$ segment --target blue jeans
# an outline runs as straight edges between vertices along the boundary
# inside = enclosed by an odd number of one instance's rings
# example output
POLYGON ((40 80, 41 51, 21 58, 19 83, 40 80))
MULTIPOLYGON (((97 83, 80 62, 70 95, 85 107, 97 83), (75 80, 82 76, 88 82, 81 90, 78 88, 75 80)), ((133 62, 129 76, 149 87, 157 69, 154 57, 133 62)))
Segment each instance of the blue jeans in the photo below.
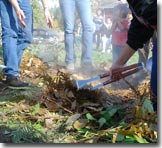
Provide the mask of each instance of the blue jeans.
POLYGON ((0 14, 1 18, 2 34, 2 45, 3 53, 4 63, 7 67, 7 69, 5 72, 5 74, 7 77, 12 76, 18 76, 19 74, 19 69, 23 53, 24 49, 29 46, 29 45, 32 41, 32 9, 30 4, 30 0, 18 0, 20 6, 22 10, 23 10, 26 17, 25 20, 24 20, 27 25, 25 28, 21 27, 21 26, 18 21, 17 16, 13 8, 9 2, 7 1, 9 0, 0 0, 0 14))
POLYGON ((76 8, 80 18, 82 26, 82 50, 81 63, 84 64, 92 64, 92 53, 93 35, 93 26, 91 12, 91 7, 90 0, 60 0, 60 6, 62 13, 64 24, 64 30, 65 36, 64 34, 65 42, 65 48, 66 52, 65 63, 67 64, 71 63, 75 63, 74 41, 74 36, 75 18, 75 8, 76 8))
POLYGON ((119 57, 122 51, 124 46, 119 46, 112 44, 112 63, 114 64, 119 57))

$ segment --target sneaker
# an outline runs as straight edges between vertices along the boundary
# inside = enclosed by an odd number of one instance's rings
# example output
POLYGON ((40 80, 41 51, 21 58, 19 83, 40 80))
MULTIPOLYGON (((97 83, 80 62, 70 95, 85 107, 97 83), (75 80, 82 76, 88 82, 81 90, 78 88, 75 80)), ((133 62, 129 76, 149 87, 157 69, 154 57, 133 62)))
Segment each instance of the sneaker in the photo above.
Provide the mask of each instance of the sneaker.
POLYGON ((73 63, 69 63, 71 64, 67 64, 66 69, 69 71, 74 71, 75 67, 73 63))
POLYGON ((29 86, 29 84, 20 80, 19 77, 15 76, 10 76, 12 77, 7 77, 5 82, 8 86, 17 87, 25 87, 29 86))

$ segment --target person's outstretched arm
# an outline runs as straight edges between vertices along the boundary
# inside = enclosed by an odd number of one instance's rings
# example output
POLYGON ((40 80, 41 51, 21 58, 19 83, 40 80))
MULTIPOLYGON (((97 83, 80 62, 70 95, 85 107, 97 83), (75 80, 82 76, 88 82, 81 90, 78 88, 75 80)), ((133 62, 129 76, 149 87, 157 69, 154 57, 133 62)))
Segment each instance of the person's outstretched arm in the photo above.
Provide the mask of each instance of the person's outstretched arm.
POLYGON ((126 43, 122 51, 122 52, 119 57, 117 61, 112 65, 109 72, 110 72, 110 76, 112 76, 112 71, 116 69, 121 67, 127 63, 127 62, 132 56, 132 55, 137 51, 133 49, 127 44, 126 43))
POLYGON ((42 4, 44 9, 44 13, 46 20, 47 24, 51 29, 53 26, 53 21, 48 8, 48 0, 41 0, 42 2, 42 4))
POLYGON ((153 30, 154 31, 152 28, 148 28, 142 24, 134 17, 131 23, 128 33, 128 38, 126 43, 118 59, 111 67, 109 73, 110 71, 110 75, 112 75, 112 71, 116 69, 117 68, 122 67, 139 48, 143 48, 143 46, 150 38, 153 34, 153 30))
POLYGON ((19 21, 22 26, 25 27, 26 27, 26 25, 24 21, 25 17, 23 10, 20 9, 22 8, 20 8, 18 3, 17 0, 9 0, 9 1, 15 10, 19 21))

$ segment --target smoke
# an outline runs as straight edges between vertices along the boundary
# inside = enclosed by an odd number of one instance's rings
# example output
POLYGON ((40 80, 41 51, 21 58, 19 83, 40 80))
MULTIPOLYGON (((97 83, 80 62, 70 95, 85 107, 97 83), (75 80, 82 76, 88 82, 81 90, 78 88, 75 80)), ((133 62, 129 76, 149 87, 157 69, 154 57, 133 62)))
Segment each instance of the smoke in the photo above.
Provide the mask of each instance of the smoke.
MULTIPOLYGON (((75 31, 75 36, 74 49, 76 57, 76 62, 75 64, 76 68, 74 72, 73 73, 77 75, 81 75, 85 78, 89 78, 107 72, 112 64, 112 51, 109 52, 111 53, 104 52, 106 53, 102 53, 100 49, 98 52, 95 48, 96 44, 94 41, 93 46, 93 56, 96 56, 94 55, 95 53, 98 57, 102 56, 105 57, 105 55, 109 57, 110 58, 105 58, 105 62, 101 57, 101 61, 92 57, 93 59, 93 64, 95 63, 97 64, 92 66, 94 67, 89 67, 87 66, 86 68, 81 66, 81 55, 82 51, 81 46, 82 48, 81 36, 77 35, 77 28, 75 31)), ((44 43, 33 45, 34 50, 36 51, 35 54, 50 66, 55 68, 56 66, 62 68, 66 69, 65 58, 66 54, 64 42, 64 32, 60 30, 58 33, 58 41, 56 44, 52 43, 53 44, 44 43)), ((117 9, 121 11, 120 15, 126 18, 129 11, 128 6, 125 2, 124 4, 120 2, 118 3, 114 3, 114 7, 109 9, 110 8, 104 8, 104 20, 108 17, 112 19, 112 20, 116 19, 115 12, 117 9)), ((149 75, 145 70, 143 70, 138 73, 137 73, 126 78, 126 80, 136 87, 142 81, 149 75)), ((121 80, 108 85, 105 87, 116 89, 127 89, 130 87, 123 81, 125 80, 121 80)), ((77 26, 78 24, 74 25, 77 26)))

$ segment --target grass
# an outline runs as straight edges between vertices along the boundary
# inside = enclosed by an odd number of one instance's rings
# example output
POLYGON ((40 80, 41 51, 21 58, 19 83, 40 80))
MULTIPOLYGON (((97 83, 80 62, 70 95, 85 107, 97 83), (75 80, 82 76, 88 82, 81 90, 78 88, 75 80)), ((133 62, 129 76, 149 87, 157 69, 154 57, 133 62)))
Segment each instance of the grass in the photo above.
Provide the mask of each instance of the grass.
MULTIPOLYGON (((44 44, 38 45, 33 45, 31 46, 32 50, 30 50, 31 54, 33 54, 39 57, 45 62, 52 66, 56 64, 64 65, 65 54, 64 43, 62 42, 57 45, 53 46, 54 45, 42 45, 44 44)), ((102 53, 101 51, 97 51, 97 50, 93 48, 92 55, 93 64, 98 67, 110 67, 112 63, 112 55, 111 51, 109 54, 108 52, 102 53)), ((77 44, 76 46, 75 44, 75 49, 76 63, 76 67, 79 67, 81 62, 81 48, 79 44, 77 44)), ((128 62, 128 65, 131 64, 138 62, 138 53, 136 52, 130 59, 128 62)))
MULTIPOLYGON (((13 143, 75 143, 99 143, 103 144, 115 142, 116 143, 147 143, 147 136, 144 127, 142 131, 141 125, 150 125, 150 120, 147 124, 141 120, 142 121, 134 125, 133 122, 128 125, 125 121, 123 113, 127 113, 125 108, 123 108, 123 102, 119 105, 115 105, 103 111, 99 114, 97 110, 97 116, 93 116, 96 114, 86 114, 86 118, 90 124, 87 127, 89 128, 84 127, 79 130, 66 125, 66 120, 69 119, 69 114, 65 113, 65 115, 61 108, 58 112, 49 108, 45 108, 44 104, 47 102, 41 104, 41 95, 42 89, 40 88, 31 89, 31 90, 12 90, 7 89, 3 90, 4 95, 1 94, 0 99, 0 116, 4 117, 0 119, 0 142, 13 143), (117 136, 118 132, 121 126, 124 130, 125 135, 121 135, 117 136), (47 121, 49 121, 47 117, 52 121, 52 125, 46 125, 47 121), (140 137, 137 136, 137 132, 139 132, 140 137), (144 133, 143 137, 140 136, 144 133), (130 132, 133 134, 130 136, 130 132), (137 137, 135 139, 134 135, 137 137), (129 130, 132 129, 133 131, 129 130)), ((64 49, 64 45, 65 44, 61 43, 55 46, 51 45, 33 45, 26 51, 36 55, 41 56, 43 60, 51 64, 55 62, 56 63, 64 63, 65 50, 64 49)), ((112 58, 112 53, 103 53, 99 51, 93 50, 93 60, 95 65, 99 65, 110 66, 112 58)), ((77 66, 81 65, 80 64, 81 51, 79 46, 76 46, 76 52, 77 66)), ((138 58, 138 52, 129 60, 129 64, 137 62, 138 58)), ((151 141, 156 143, 158 139, 150 138, 154 131, 151 128, 146 130, 150 130, 148 134, 151 141)), ((89 100, 87 96, 91 95, 93 100, 96 98, 90 93, 89 95, 86 91, 87 99, 85 100, 89 100)), ((51 96, 57 96, 59 91, 54 90, 55 93, 51 96)), ((57 100, 66 100, 60 96, 57 100)), ((152 119, 151 113, 146 119, 152 119)), ((74 101, 67 98, 68 102, 72 102, 74 101)), ((141 115, 140 110, 137 113, 137 115, 141 115)), ((84 101, 81 96, 79 96, 80 100, 84 101)), ((50 90, 53 90, 52 82, 50 90)), ((90 103, 89 107, 94 103, 90 103)), ((76 107, 80 107, 79 103, 76 107)), ((53 79, 49 79, 48 82, 49 82, 53 79)), ((111 99, 115 100, 115 97, 111 99)), ((1 53, 0 57, 3 55, 1 53)), ((49 92, 50 94, 54 92, 49 92)), ((78 91, 75 95, 79 93, 78 91)), ((80 95, 85 95, 84 93, 80 95)), ((79 120, 77 120, 80 124, 79 120)))

